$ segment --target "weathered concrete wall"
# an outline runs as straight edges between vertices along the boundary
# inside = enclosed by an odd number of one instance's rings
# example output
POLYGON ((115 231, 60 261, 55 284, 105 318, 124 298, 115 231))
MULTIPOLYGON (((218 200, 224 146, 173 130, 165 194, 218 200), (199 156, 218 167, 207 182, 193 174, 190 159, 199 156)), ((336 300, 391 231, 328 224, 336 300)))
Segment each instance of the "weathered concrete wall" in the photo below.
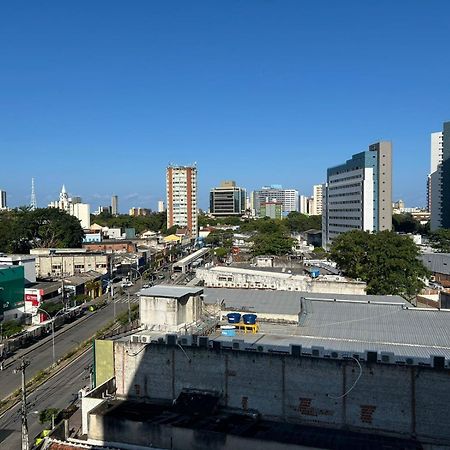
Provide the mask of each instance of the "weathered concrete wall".
POLYGON ((251 289, 269 289, 286 291, 290 290, 295 291, 318 293, 350 294, 365 295, 366 284, 362 282, 352 281, 338 281, 321 278, 313 279, 307 276, 283 274, 272 274, 268 271, 261 275, 261 270, 254 273, 249 269, 246 273, 228 272, 225 267, 223 271, 214 271, 206 269, 197 269, 196 276, 198 279, 203 280, 206 287, 250 288, 251 289))
POLYGON ((300 423, 339 427, 345 426, 355 430, 370 430, 389 433, 401 437, 417 435, 418 439, 443 441, 450 446, 450 429, 447 425, 450 408, 450 371, 385 364, 367 364, 362 362, 362 375, 353 389, 345 395, 359 375, 359 367, 354 360, 340 360, 238 351, 220 351, 191 347, 170 347, 163 345, 149 345, 141 352, 142 344, 127 344, 115 342, 115 366, 119 396, 144 399, 149 398, 175 399, 183 389, 191 388, 215 391, 221 395, 223 405, 243 409, 257 409, 265 418, 278 420, 282 419, 300 423))

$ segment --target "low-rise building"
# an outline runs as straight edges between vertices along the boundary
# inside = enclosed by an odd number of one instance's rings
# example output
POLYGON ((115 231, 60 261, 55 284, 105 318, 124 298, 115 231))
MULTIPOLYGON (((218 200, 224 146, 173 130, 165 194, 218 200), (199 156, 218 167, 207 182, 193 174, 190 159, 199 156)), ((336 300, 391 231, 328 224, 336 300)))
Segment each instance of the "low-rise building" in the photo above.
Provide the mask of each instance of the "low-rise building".
POLYGON ((35 257, 31 255, 23 254, 4 254, 0 253, 0 265, 9 266, 23 266, 24 268, 25 285, 36 282, 36 278, 35 257))
POLYGON ((442 286, 450 288, 450 253, 426 253, 419 256, 425 266, 434 276, 434 280, 442 285, 442 286))
POLYGON ((83 248, 90 252, 95 252, 118 253, 132 253, 136 251, 136 244, 129 240, 119 240, 110 239, 99 242, 89 242, 83 243, 83 248))
POLYGON ((0 320, 5 319, 5 320, 18 319, 23 315, 25 278, 24 277, 24 266, 18 266, 0 265, 0 320))
POLYGON ((93 270, 104 274, 108 273, 110 255, 100 252, 89 252, 86 248, 78 249, 50 249, 33 249, 29 252, 36 258, 36 277, 44 279, 65 276, 69 276, 93 270))

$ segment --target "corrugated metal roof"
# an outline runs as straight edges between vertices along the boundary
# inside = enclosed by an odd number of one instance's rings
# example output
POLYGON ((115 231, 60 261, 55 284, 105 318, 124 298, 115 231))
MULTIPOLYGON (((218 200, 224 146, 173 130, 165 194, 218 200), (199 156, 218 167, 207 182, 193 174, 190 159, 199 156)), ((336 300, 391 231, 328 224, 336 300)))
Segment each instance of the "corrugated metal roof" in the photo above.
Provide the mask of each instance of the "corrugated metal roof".
POLYGON ((419 256, 425 266, 432 272, 435 273, 450 275, 450 253, 427 253, 419 256))
POLYGON ((227 308, 234 308, 241 311, 253 311, 262 313, 287 314, 298 314, 300 311, 300 300, 302 297, 311 298, 324 298, 341 300, 383 302, 410 304, 399 296, 352 295, 336 294, 314 294, 306 292, 296 291, 264 290, 246 289, 204 288, 204 299, 206 304, 212 304, 224 300, 225 304, 227 308))
MULTIPOLYGON (((246 305, 249 310, 258 313, 298 314, 300 307, 300 296, 309 297, 301 301, 302 309, 299 325, 282 324, 261 322, 259 334, 239 334, 237 339, 244 339, 245 343, 289 347, 292 343, 307 348, 317 346, 329 351, 361 353, 366 351, 391 352, 398 356, 422 358, 426 359, 432 356, 444 356, 450 360, 450 311, 428 309, 424 310, 412 307, 399 296, 356 296, 342 295, 336 296, 336 301, 318 299, 326 295, 280 291, 263 291, 239 289, 221 289, 205 288, 205 302, 210 303, 224 299, 227 307, 231 306, 242 312, 241 305, 246 305)), ((231 339, 224 336, 215 339, 226 340, 231 339)))

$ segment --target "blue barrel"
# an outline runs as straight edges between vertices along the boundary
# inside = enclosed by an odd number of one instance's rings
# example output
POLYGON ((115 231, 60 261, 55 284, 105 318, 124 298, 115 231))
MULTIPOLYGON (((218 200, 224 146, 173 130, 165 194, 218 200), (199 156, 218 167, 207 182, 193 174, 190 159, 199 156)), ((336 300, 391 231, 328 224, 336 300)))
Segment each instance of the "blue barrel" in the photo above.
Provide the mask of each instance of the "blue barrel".
POLYGON ((249 325, 253 325, 256 323, 257 315, 255 314, 245 314, 241 317, 243 317, 243 320, 244 324, 249 325))
POLYGON ((239 313, 230 313, 228 314, 227 315, 228 323, 239 323, 241 318, 241 314, 239 313))
POLYGON ((227 336, 232 337, 236 336, 236 332, 235 327, 236 326, 230 325, 226 326, 221 326, 221 333, 223 336, 227 336))

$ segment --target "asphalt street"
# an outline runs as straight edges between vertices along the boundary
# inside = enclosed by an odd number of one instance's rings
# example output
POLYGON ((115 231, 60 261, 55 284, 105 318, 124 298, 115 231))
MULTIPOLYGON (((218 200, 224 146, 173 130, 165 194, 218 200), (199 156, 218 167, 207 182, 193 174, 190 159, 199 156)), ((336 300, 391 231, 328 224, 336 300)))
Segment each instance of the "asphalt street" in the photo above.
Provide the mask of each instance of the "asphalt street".
MULTIPOLYGON (((89 350, 72 362, 56 375, 38 388, 28 396, 28 418, 29 438, 30 448, 35 438, 44 428, 44 426, 38 422, 39 412, 48 408, 64 409, 74 402, 78 402, 78 391, 82 388, 89 385, 89 371, 88 367, 92 364, 92 351, 89 350)), ((21 426, 20 403, 0 417, 0 448, 3 450, 17 450, 21 448, 21 426)))
MULTIPOLYGON (((105 307, 92 313, 88 312, 81 318, 71 324, 67 324, 55 333, 55 356, 57 360, 65 355, 72 349, 91 337, 100 329, 113 319, 114 315, 114 304, 111 302, 105 307)), ((20 388, 21 380, 20 374, 15 374, 14 369, 19 364, 21 356, 26 352, 25 359, 31 362, 27 370, 27 379, 33 378, 39 371, 43 370, 52 365, 53 361, 52 350, 52 340, 50 335, 35 345, 35 349, 23 349, 19 351, 6 362, 4 370, 0 372, 0 398, 4 398, 17 389, 20 388)), ((116 315, 120 314, 128 309, 128 300, 126 294, 122 294, 115 298, 115 305, 116 315)), ((138 297, 130 292, 130 304, 138 303, 138 297)))

